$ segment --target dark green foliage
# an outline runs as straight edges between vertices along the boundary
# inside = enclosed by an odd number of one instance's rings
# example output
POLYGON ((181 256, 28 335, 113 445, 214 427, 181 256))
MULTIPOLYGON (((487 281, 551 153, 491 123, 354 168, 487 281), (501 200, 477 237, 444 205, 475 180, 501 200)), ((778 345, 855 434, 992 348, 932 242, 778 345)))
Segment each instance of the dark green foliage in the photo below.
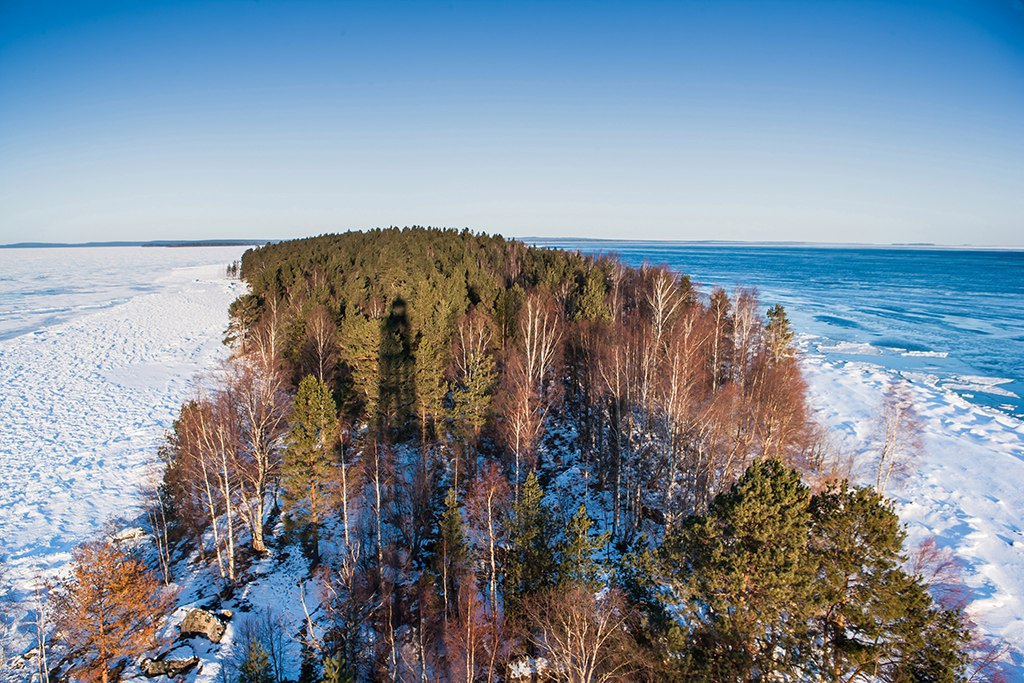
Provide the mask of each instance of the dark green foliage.
MULTIPOLYGON (((447 674, 461 681, 502 671, 541 625, 529 609, 544 596, 593 595, 609 588, 629 596, 629 634, 652 653, 656 680, 956 681, 963 664, 962 616, 935 607, 922 580, 902 570, 903 531, 887 502, 868 490, 837 487, 812 496, 797 474, 766 454, 794 463, 811 445, 805 389, 792 353, 793 332, 783 307, 774 305, 762 322, 750 297, 733 304, 720 288, 703 304, 685 276, 666 284, 659 269, 640 269, 464 231, 392 228, 286 242, 247 251, 241 269, 252 290, 232 305, 232 334, 244 346, 274 335, 274 360, 293 381, 314 373, 299 383, 282 480, 289 516, 319 528, 310 493, 334 462, 322 436, 337 426, 333 396, 343 412, 353 510, 353 554, 337 567, 328 653, 344 649, 346 659, 324 660, 324 679, 333 683, 388 670, 388 645, 420 638, 422 676, 447 674), (586 476, 587 499, 602 505, 616 536, 616 552, 606 551, 607 534, 595 535, 587 508, 571 500, 572 517, 556 521, 535 474, 519 479, 519 440, 532 444, 547 422, 574 444, 549 439, 524 462, 556 474, 569 461, 586 476), (549 360, 526 356, 522 314, 537 296, 559 331, 549 360), (494 463, 515 454, 517 501, 495 505, 489 494, 509 483, 494 463), (418 435, 420 451, 406 447, 418 435)), ((172 460, 167 490, 194 495, 174 509, 194 534, 204 531, 203 491, 172 460)))
POLYGON ((325 383, 311 375, 302 379, 293 401, 287 448, 284 453, 282 479, 286 512, 293 518, 308 522, 312 532, 314 562, 319 556, 319 529, 327 504, 330 474, 335 462, 335 447, 338 437, 338 424, 335 404, 325 383))
POLYGON ((586 271, 574 314, 574 319, 587 320, 598 322, 608 322, 611 318, 611 312, 607 302, 607 295, 609 287, 607 275, 601 268, 594 268, 586 271))
MULTIPOLYGON (((527 288, 544 282, 566 292, 566 311, 579 318, 606 319, 607 265, 570 252, 526 247, 516 242, 470 232, 413 227, 345 233, 271 244, 245 252, 241 269, 252 291, 232 304, 232 337, 236 337, 256 324, 268 298, 290 304, 278 307, 287 316, 308 316, 318 305, 338 314, 342 375, 352 381, 339 384, 350 391, 343 404, 355 414, 364 413, 369 422, 384 418, 384 425, 399 429, 407 418, 417 414, 422 426, 437 418, 446 389, 444 384, 454 323, 473 306, 495 318, 502 342, 515 334, 514 322, 527 288)), ((304 320, 284 320, 284 350, 284 358, 299 359, 306 339, 304 320)))
POLYGON ((600 565, 595 555, 603 549, 608 542, 610 535, 607 531, 594 537, 590 532, 593 522, 587 513, 585 505, 581 504, 577 511, 567 522, 564 530, 562 542, 558 545, 559 583, 563 588, 573 585, 582 586, 595 592, 601 584, 600 565))
POLYGON ((888 680, 918 680, 953 681, 962 665, 963 625, 958 613, 937 609, 918 577, 908 575, 902 568, 902 546, 905 534, 891 505, 871 487, 849 488, 845 483, 818 494, 811 500, 812 532, 809 549, 816 571, 812 597, 820 616, 813 624, 815 638, 821 643, 821 676, 828 680, 845 680, 844 673, 859 669, 885 672, 888 680))
POLYGON ((506 609, 512 615, 517 615, 523 599, 551 586, 557 577, 555 552, 552 543, 555 532, 554 516, 543 500, 544 494, 535 474, 531 471, 521 488, 519 500, 515 502, 508 530, 509 544, 504 564, 505 576, 504 593, 506 609))
POLYGON ((230 304, 229 309, 229 326, 224 341, 225 345, 243 341, 246 333, 255 325, 259 318, 261 312, 262 302, 259 296, 252 294, 244 294, 230 304))
POLYGON ((809 492, 796 472, 785 468, 779 461, 772 459, 756 462, 731 489, 715 498, 707 514, 690 518, 671 542, 669 560, 682 569, 676 584, 677 593, 688 605, 694 640, 702 645, 694 653, 692 666, 710 679, 735 680, 748 677, 753 670, 765 673, 787 667, 776 659, 776 647, 792 650, 803 646, 802 638, 812 574, 806 549, 810 523, 809 492))
POLYGON ((792 345, 794 334, 784 308, 780 304, 776 304, 767 310, 767 323, 765 329, 767 349, 772 363, 777 363, 783 359, 792 356, 792 345))
POLYGON ((259 641, 254 639, 249 644, 248 649, 239 667, 237 683, 273 683, 273 678, 269 656, 265 648, 259 641))
POLYGON ((666 674, 684 680, 732 681, 763 680, 776 676, 804 676, 822 680, 961 681, 966 633, 959 613, 936 607, 921 580, 901 569, 903 532, 890 505, 871 489, 839 486, 811 496, 796 472, 771 459, 755 462, 729 491, 716 496, 706 514, 688 518, 662 549, 660 570, 637 561, 631 581, 639 598, 658 599, 651 587, 662 581, 672 588, 647 610, 665 652, 666 674), (665 620, 666 608, 679 610, 682 620, 665 620))
POLYGON ((382 330, 382 320, 356 315, 346 319, 341 328, 339 343, 342 358, 348 369, 351 389, 347 398, 349 412, 356 413, 362 412, 368 421, 374 424, 378 423, 380 414, 381 392, 380 350, 382 330))
POLYGON ((497 384, 498 374, 492 346, 494 342, 493 320, 484 313, 474 310, 459 320, 452 345, 452 369, 450 417, 454 434, 459 441, 472 449, 476 447, 479 436, 491 414, 493 393, 497 384))
POLYGON ((449 488, 444 501, 445 507, 439 522, 440 537, 437 557, 439 566, 437 571, 446 610, 451 608, 451 604, 458 593, 460 575, 467 559, 468 547, 457 491, 453 488, 449 488))

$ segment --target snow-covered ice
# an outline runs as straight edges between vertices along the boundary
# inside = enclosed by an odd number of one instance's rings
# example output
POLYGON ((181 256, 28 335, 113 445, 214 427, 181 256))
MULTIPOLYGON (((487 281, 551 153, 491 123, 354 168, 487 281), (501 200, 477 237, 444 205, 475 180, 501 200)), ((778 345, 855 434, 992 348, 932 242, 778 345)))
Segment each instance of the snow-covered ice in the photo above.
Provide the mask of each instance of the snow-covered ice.
MULTIPOLYGON (((953 552, 969 593, 967 611, 984 633, 1004 640, 1010 647, 1015 679, 1024 681, 1024 423, 1010 415, 971 403, 928 374, 905 373, 924 432, 924 450, 905 477, 888 488, 886 493, 895 500, 901 520, 906 524, 911 548, 930 537, 953 552)), ((873 483, 871 442, 884 391, 899 373, 869 362, 835 360, 821 354, 807 353, 803 363, 813 405, 818 409, 819 418, 844 439, 857 457, 854 473, 865 483, 873 483)))
MULTIPOLYGON (((224 265, 240 256, 242 249, 123 249, 0 250, 0 556, 5 558, 23 597, 36 573, 50 574, 65 564, 74 545, 96 533, 109 518, 133 518, 139 510, 140 487, 156 464, 158 443, 193 386, 197 373, 214 366, 227 352, 220 342, 227 320, 227 307, 243 285, 224 278, 224 265)), ((805 335, 802 339, 804 369, 819 418, 845 439, 846 448, 859 456, 856 472, 864 482, 870 481, 872 431, 884 392, 895 376, 908 380, 925 427, 925 450, 906 478, 888 487, 914 546, 930 536, 958 557, 970 595, 967 609, 983 630, 1011 644, 1015 680, 1024 682, 1024 423, 1013 414, 1019 414, 1019 381, 978 373, 943 348, 914 348, 913 344, 805 335), (972 393, 995 399, 977 401, 972 393)), ((270 600, 294 606, 297 567, 276 567, 271 561, 243 598, 256 606, 270 600)), ((785 300, 798 330, 815 333, 814 302, 787 299, 763 284, 767 300, 785 300)), ((1003 340, 1020 326, 1003 320, 1003 340)), ((210 666, 203 676, 211 681, 217 669, 210 666)))
POLYGON ((0 250, 5 331, 18 334, 0 341, 0 552, 17 587, 23 588, 37 573, 49 574, 65 563, 71 549, 114 518, 131 518, 138 513, 142 487, 157 460, 157 445, 192 387, 197 373, 217 363, 227 352, 221 341, 227 322, 227 307, 244 286, 225 277, 225 265, 240 257, 242 248, 142 249, 144 248, 0 250))

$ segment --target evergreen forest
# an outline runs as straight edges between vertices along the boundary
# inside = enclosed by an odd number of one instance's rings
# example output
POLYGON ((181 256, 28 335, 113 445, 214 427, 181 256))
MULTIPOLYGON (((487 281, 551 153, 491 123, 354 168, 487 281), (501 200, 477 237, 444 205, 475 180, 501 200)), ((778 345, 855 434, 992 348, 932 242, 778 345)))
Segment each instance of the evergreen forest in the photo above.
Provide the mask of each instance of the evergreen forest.
MULTIPOLYGON (((183 571, 204 572, 217 588, 210 604, 243 594, 255 566, 266 558, 301 556, 302 617, 283 635, 299 644, 294 668, 301 681, 573 681, 880 681, 893 682, 990 680, 979 665, 970 623, 926 556, 905 545, 906 533, 880 486, 856 486, 812 413, 785 309, 760 302, 753 290, 700 292, 686 276, 656 265, 628 268, 611 256, 596 258, 471 232, 416 227, 327 235, 260 246, 246 251, 237 270, 249 289, 232 304, 226 340, 234 354, 215 386, 184 405, 160 455, 166 467, 150 513, 155 544, 152 579, 171 586, 183 571)), ((289 676, 270 626, 247 642, 233 679, 281 683, 289 676)), ((82 678, 106 679, 118 650, 95 666, 79 663, 82 678)))

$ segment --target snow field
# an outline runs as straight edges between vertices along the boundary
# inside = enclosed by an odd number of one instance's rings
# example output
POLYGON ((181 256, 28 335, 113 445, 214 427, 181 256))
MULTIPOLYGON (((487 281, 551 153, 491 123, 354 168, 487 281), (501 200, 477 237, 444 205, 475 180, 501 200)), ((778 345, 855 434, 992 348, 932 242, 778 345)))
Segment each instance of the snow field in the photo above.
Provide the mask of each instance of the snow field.
POLYGON ((177 269, 148 279, 158 290, 130 298, 126 302, 0 342, 0 556, 5 558, 16 589, 27 590, 36 574, 50 575, 67 561, 71 548, 90 537, 110 519, 131 518, 140 512, 141 490, 157 460, 157 446, 193 387, 195 375, 228 355, 220 340, 227 323, 227 307, 244 285, 224 277, 224 263, 177 269))
MULTIPOLYGON (((1012 649, 1010 656, 1017 681, 1024 681, 1024 423, 1011 416, 971 403, 924 375, 907 373, 916 409, 923 422, 924 451, 901 480, 891 483, 886 493, 895 500, 898 514, 907 527, 909 547, 914 548, 931 536, 955 555, 968 595, 967 612, 984 633, 1004 640, 1012 649)), ((872 363, 830 360, 819 354, 808 354, 802 363, 810 391, 810 401, 822 421, 851 448, 856 458, 854 476, 864 483, 874 483, 872 451, 873 428, 884 391, 896 374, 872 363)))

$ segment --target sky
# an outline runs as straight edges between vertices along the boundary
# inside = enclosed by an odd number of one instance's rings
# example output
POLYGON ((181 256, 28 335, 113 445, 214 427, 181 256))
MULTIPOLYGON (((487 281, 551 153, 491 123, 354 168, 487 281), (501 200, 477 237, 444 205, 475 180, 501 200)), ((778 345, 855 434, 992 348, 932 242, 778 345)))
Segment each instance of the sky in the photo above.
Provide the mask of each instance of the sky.
POLYGON ((663 239, 1024 245, 1024 2, 1020 0, 845 1, 837 0, 716 0, 661 2, 315 2, 300 0, 69 2, 0 0, 0 242, 290 237, 386 225, 443 225, 509 235, 663 239))

